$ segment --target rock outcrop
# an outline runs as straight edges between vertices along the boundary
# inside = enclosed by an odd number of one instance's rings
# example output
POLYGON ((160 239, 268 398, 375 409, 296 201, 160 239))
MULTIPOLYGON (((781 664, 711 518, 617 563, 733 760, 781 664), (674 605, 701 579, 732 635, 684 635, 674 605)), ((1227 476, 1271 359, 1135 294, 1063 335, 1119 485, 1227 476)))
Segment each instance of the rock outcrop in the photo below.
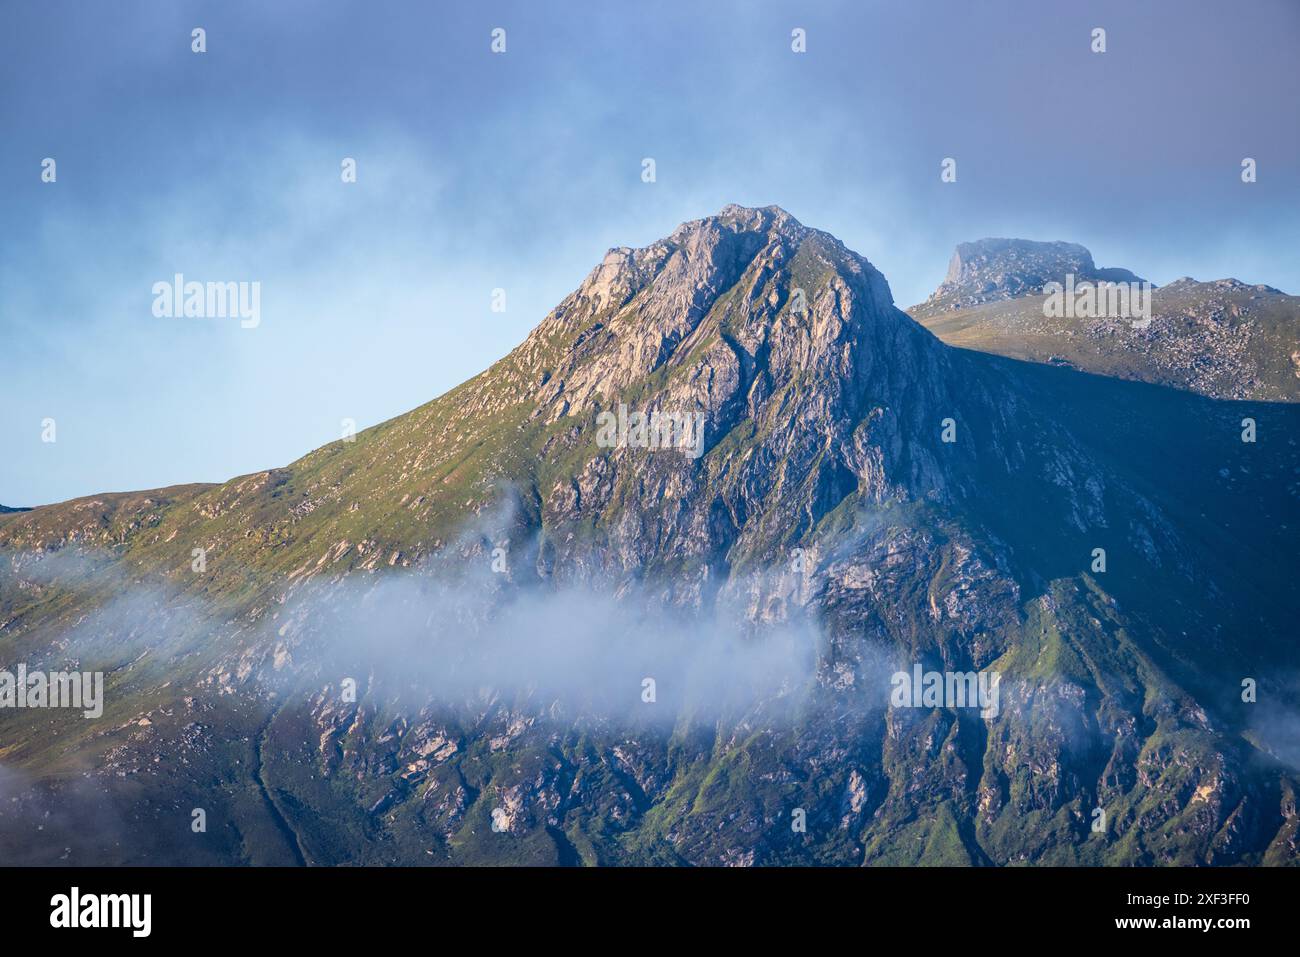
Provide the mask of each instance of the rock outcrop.
POLYGON ((1017 239, 987 238, 958 245, 951 259, 945 279, 921 308, 929 312, 963 308, 980 304, 1042 293, 1045 285, 1050 282, 1065 283, 1067 275, 1073 275, 1076 282, 1143 282, 1141 278, 1124 268, 1096 268, 1090 251, 1082 245, 1062 241, 1044 242, 1017 239))

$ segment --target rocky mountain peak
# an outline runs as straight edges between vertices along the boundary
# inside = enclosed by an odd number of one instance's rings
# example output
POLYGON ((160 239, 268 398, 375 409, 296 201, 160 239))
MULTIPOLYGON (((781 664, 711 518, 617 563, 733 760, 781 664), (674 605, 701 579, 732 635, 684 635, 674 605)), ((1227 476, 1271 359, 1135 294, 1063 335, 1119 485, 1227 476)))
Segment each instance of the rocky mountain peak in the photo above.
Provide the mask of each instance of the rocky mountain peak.
POLYGON ((959 246, 948 277, 931 298, 909 312, 948 344, 1026 360, 1073 367, 1101 375, 1150 382, 1196 392, 1212 398, 1294 402, 1300 399, 1300 350, 1296 350, 1295 321, 1300 300, 1264 284, 1249 284, 1233 278, 1200 281, 1184 275, 1153 291, 1141 315, 1049 315, 1044 308, 1041 280, 1060 281, 1066 272, 1073 272, 1077 282, 1137 281, 1128 270, 1096 268, 1086 248, 1072 244, 1029 244, 1008 240, 989 240, 959 246))
POLYGON ((1280 289, 1264 284, 1249 284, 1232 277, 1207 281, 1199 281, 1189 276, 1182 276, 1163 287, 1166 292, 1202 288, 1208 291, 1223 291, 1235 293, 1256 293, 1272 295, 1286 295, 1280 289))
POLYGON ((886 279, 866 260, 826 233, 805 227, 780 207, 749 208, 730 204, 715 215, 683 223, 667 237, 642 248, 613 247, 577 289, 546 318, 511 357, 540 387, 542 401, 564 394, 567 409, 589 402, 593 395, 610 396, 662 367, 675 367, 717 351, 725 364, 750 368, 756 359, 784 361, 784 353, 805 365, 829 367, 844 358, 833 349, 834 342, 862 338, 886 325, 913 326, 894 306, 886 279))
POLYGON ((656 457, 648 468, 638 449, 617 449, 594 460, 585 473, 541 490, 543 516, 557 526, 577 525, 634 498, 639 522, 615 550, 626 567, 643 565, 669 549, 681 558, 765 552, 779 537, 809 528, 854 488, 875 499, 928 494, 946 484, 933 449, 909 449, 908 437, 938 420, 932 402, 951 412, 956 402, 935 397, 947 391, 946 354, 940 343, 895 306, 887 281, 870 262, 827 233, 807 227, 779 207, 750 208, 730 205, 716 214, 681 224, 668 237, 641 248, 616 247, 495 371, 491 396, 500 403, 506 375, 529 419, 557 432, 545 455, 575 454, 594 438, 597 417, 620 411, 700 418, 707 472, 681 457, 656 457), (692 506, 660 516, 663 500, 692 506), (739 451, 710 458, 712 449, 739 451))
POLYGON ((1073 275, 1076 282, 1141 282, 1141 278, 1127 269, 1097 267, 1089 250, 1080 244, 1060 241, 1044 242, 1019 239, 988 238, 959 244, 953 254, 945 279, 923 306, 929 310, 963 308, 983 302, 997 301, 1041 293, 1048 282, 1064 282, 1067 275, 1073 275))

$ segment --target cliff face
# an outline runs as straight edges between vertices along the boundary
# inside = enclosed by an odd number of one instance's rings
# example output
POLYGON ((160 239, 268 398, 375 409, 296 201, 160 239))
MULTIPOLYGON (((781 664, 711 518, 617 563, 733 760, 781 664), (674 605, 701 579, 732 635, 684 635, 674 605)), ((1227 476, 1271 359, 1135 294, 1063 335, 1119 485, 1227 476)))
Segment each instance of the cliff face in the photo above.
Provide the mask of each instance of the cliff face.
MULTIPOLYGON (((91 499, 0 518, 0 644, 29 662, 100 661, 114 677, 104 725, 91 732, 67 719, 53 738, 24 715, 1 760, 38 782, 0 823, 0 849, 17 840, 24 814, 60 801, 67 822, 111 806, 131 836, 100 846, 63 834, 85 861, 756 863, 1279 863, 1296 861, 1293 750, 1282 733, 1294 703, 1282 675, 1294 613, 1295 411, 1286 407, 1234 403, 949 348, 893 305, 887 282, 865 259, 779 210, 731 207, 643 249, 615 249, 508 357, 430 404, 280 468, 226 483, 91 499), (912 670, 1000 675, 995 713, 954 705, 903 707, 891 701, 893 674, 912 670), (178 806, 230 823, 200 843, 167 837, 178 806), (68 762, 89 765, 93 796, 59 783, 68 762), (1240 700, 1244 677, 1266 689, 1267 709, 1240 700), (1256 420, 1259 442, 1240 441, 1244 416, 1256 420), (651 422, 690 426, 651 440, 651 422)), ((973 252, 959 253, 952 286, 1011 291, 973 252)), ((1050 244, 1053 264, 1093 265, 1083 247, 1050 244)))
POLYGON ((1066 242, 1042 242, 1018 239, 989 238, 958 245, 951 259, 945 279, 923 306, 917 307, 931 313, 1042 293, 1045 285, 1050 282, 1065 283, 1067 275, 1073 275, 1076 282, 1143 282, 1141 278, 1124 268, 1097 268, 1089 250, 1082 245, 1066 242))

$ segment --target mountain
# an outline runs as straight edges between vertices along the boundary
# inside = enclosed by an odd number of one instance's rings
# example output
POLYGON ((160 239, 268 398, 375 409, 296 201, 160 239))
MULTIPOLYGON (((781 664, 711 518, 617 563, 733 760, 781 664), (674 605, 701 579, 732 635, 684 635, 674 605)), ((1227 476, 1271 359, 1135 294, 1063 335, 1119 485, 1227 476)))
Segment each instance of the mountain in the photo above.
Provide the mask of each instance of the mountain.
POLYGON ((16 512, 27 511, 28 509, 23 508, 7 507, 0 504, 0 514, 16 512))
POLYGON ((1127 283, 1145 281, 1125 268, 1096 268, 1090 251, 1081 245, 1065 242, 1042 242, 1017 239, 988 238, 958 245, 950 261, 946 278, 922 307, 929 314, 1025 296, 1043 293, 1045 284, 1052 282, 1064 283, 1067 275, 1073 275, 1076 281, 1127 283))
POLYGON ((642 249, 616 248, 513 351, 480 375, 421 407, 287 465, 222 483, 90 498, 0 517, 0 644, 7 663, 106 671, 103 718, 54 709, 5 713, 0 785, 0 856, 33 863, 1146 864, 1296 863, 1297 696, 1290 651, 1296 612, 1297 406, 1236 401, 949 347, 895 306, 886 280, 866 259, 779 209, 730 206, 642 249), (996 708, 899 704, 895 678, 919 672, 997 675, 996 708), (680 429, 655 433, 640 417, 656 414, 680 429))
POLYGON ((1232 278, 1201 283, 1186 277, 1151 292, 1149 316, 1063 314, 1053 309, 1043 286, 1051 282, 1064 284, 1069 273, 1078 284, 1142 282, 1126 269, 1094 269, 1091 255, 1084 247, 1066 243, 1037 243, 1021 240, 986 240, 958 246, 945 280, 928 299, 908 312, 950 345, 1031 361, 1059 364, 1094 373, 1173 387, 1215 398, 1300 402, 1300 299, 1265 285, 1248 285, 1232 278))

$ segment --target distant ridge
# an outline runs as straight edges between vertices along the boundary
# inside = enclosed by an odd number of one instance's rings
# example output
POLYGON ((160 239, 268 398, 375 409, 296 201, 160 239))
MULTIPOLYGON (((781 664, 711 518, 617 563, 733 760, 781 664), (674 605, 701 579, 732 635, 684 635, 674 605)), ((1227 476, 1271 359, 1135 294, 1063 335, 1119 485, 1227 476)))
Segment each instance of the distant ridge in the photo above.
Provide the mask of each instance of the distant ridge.
POLYGON ((1005 239, 985 239, 956 246, 945 280, 926 301, 908 312, 949 345, 1035 362, 1068 366, 1099 375, 1160 384, 1215 398, 1300 402, 1300 342, 1297 338, 1300 299, 1263 284, 1248 284, 1232 278, 1201 282, 1185 276, 1153 291, 1148 322, 1133 323, 1114 317, 1052 317, 1044 307, 1044 285, 1074 275, 1076 282, 1139 282, 1127 269, 1096 268, 1090 253, 1082 244, 1005 239))
POLYGON ((1089 250, 1080 244, 1060 241, 1050 242, 1000 238, 987 238, 957 245, 951 260, 946 277, 922 308, 931 313, 1041 293, 1048 282, 1064 282, 1068 273, 1077 281, 1140 282, 1144 280, 1125 268, 1097 268, 1089 250))

